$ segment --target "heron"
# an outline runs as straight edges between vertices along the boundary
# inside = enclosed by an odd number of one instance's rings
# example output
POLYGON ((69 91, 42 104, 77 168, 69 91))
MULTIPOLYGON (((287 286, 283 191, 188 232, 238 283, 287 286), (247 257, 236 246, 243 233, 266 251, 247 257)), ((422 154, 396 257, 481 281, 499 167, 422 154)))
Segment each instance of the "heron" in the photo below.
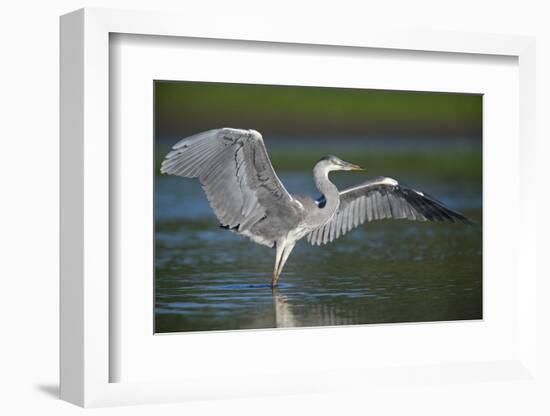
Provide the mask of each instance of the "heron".
POLYGON ((221 227, 249 238, 256 243, 276 249, 275 262, 271 283, 272 289, 277 286, 283 269, 297 241, 305 237, 310 244, 318 246, 332 242, 365 222, 387 219, 404 219, 420 221, 444 221, 468 224, 472 223, 466 216, 448 207, 428 194, 401 184, 389 177, 379 177, 365 181, 355 186, 339 191, 329 178, 329 173, 335 171, 364 171, 361 167, 332 155, 322 157, 313 168, 314 182, 321 195, 316 199, 300 195, 290 194, 278 177, 269 158, 262 136, 258 131, 250 129, 220 128, 199 133, 180 140, 174 145, 161 164, 161 173, 188 178, 198 178, 221 227))

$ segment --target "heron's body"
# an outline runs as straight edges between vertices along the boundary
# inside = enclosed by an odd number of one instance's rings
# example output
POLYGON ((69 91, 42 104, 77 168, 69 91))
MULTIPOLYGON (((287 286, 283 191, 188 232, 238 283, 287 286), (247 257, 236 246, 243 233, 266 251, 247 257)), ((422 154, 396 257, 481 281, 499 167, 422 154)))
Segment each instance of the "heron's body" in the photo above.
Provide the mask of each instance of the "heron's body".
POLYGON ((283 267, 297 241, 305 237, 311 244, 318 245, 330 242, 366 221, 388 218, 433 221, 437 220, 470 223, 468 219, 461 214, 448 208, 434 198, 415 190, 401 186, 392 178, 377 178, 340 192, 327 176, 334 170, 363 170, 356 166, 332 156, 323 157, 315 166, 313 172, 316 186, 321 194, 320 198, 315 200, 308 197, 289 194, 275 173, 270 161, 261 135, 257 131, 223 128, 202 133, 183 139, 175 145, 162 164, 161 172, 200 180, 209 202, 222 227, 248 237, 257 243, 276 248, 276 257, 272 286, 276 286, 283 267))

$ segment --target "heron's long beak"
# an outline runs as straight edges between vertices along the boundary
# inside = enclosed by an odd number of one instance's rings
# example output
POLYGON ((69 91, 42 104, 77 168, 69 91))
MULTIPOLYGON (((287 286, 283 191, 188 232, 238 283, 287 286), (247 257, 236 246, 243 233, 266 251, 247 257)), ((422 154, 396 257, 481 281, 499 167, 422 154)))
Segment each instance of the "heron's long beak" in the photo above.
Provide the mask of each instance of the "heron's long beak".
POLYGON ((346 166, 345 164, 346 170, 357 171, 365 171, 365 169, 357 165, 347 162, 346 161, 346 166))

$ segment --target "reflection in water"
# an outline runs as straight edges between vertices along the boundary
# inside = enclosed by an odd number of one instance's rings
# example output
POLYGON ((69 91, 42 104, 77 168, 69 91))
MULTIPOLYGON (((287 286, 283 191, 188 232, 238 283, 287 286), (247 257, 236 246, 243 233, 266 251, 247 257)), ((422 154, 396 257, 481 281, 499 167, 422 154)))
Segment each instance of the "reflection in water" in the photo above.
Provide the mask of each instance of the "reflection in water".
POLYGON ((275 326, 278 328, 299 326, 296 321, 296 319, 287 300, 287 296, 281 295, 279 288, 273 288, 273 296, 275 312, 275 326))
MULTIPOLYGON (((297 244, 277 290, 271 291, 270 282, 274 256, 271 249, 251 243, 246 239, 219 228, 199 184, 173 177, 158 177, 157 182, 155 260, 155 332, 171 332, 376 323, 477 319, 482 318, 481 200, 479 190, 466 184, 447 187, 442 183, 420 184, 424 189, 430 190, 446 203, 464 212, 480 224, 474 227, 465 227, 452 224, 431 224, 402 221, 383 221, 368 224, 355 230, 336 242, 322 247, 313 247, 302 241, 297 244)), ((294 192, 310 188, 310 172, 282 175, 283 182, 294 192)))
MULTIPOLYGON (((356 323, 358 321, 352 310, 346 310, 336 304, 330 304, 320 303, 310 307, 309 312, 310 316, 314 316, 326 326, 347 325, 356 323)), ((273 289, 273 298, 275 314, 275 327, 279 328, 290 327, 308 326, 307 321, 302 321, 293 314, 292 309, 292 305, 289 301, 287 296, 281 294, 279 288, 273 289)))

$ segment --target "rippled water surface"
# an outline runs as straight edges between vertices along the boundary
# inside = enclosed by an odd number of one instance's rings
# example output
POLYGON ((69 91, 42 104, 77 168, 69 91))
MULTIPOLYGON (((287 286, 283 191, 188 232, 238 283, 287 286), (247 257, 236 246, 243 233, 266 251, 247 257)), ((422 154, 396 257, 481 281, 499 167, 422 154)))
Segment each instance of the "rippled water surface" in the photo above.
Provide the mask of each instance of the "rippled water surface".
MULTIPOLYGON (((306 326, 476 319, 482 318, 481 194, 477 187, 468 182, 447 184, 419 179, 415 186, 430 193, 478 222, 475 226, 390 220, 365 224, 327 246, 310 246, 304 239, 298 243, 284 269, 279 288, 273 292, 269 286, 276 250, 255 244, 246 238, 220 228, 197 181, 159 175, 156 182, 156 231, 155 312, 156 332, 170 332, 306 326)), ((310 172, 287 172, 279 175, 291 193, 315 194, 310 172)), ((368 177, 345 174, 339 178, 339 187, 358 182, 368 177)))

